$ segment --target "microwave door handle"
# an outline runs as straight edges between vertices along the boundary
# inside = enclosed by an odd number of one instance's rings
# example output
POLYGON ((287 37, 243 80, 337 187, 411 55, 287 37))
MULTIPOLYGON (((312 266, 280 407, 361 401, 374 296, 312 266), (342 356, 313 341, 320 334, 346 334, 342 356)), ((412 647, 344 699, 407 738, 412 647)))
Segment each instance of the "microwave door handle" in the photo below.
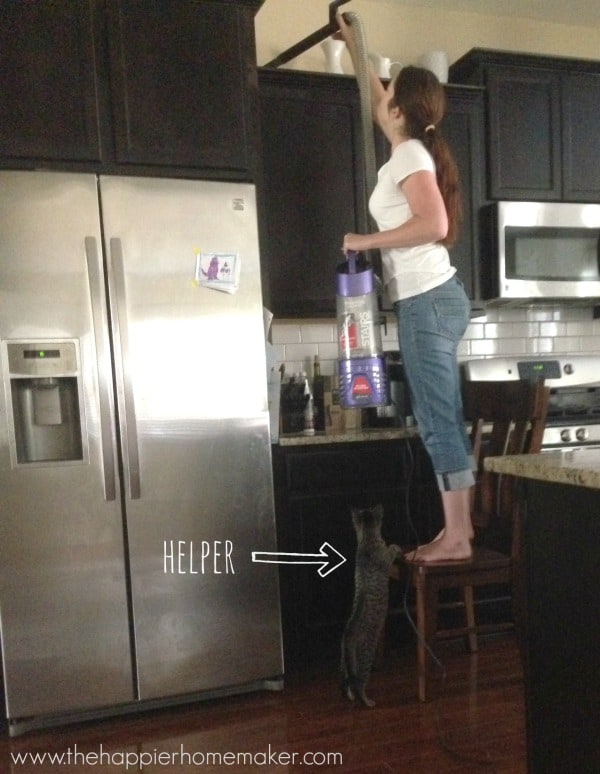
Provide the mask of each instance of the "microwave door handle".
POLYGON ((141 488, 137 426, 130 365, 130 352, 126 297, 126 289, 122 246, 120 238, 110 238, 109 286, 112 290, 112 296, 115 302, 113 310, 113 326, 114 340, 118 342, 120 353, 120 366, 123 390, 123 417, 122 430, 125 436, 126 465, 129 484, 130 499, 141 499, 141 488))
POLYGON ((106 311, 102 265, 95 236, 87 236, 84 241, 91 302, 93 331, 96 353, 99 406, 100 434, 104 484, 104 496, 107 501, 116 500, 115 462, 113 448, 113 426, 110 408, 111 402, 111 369, 108 336, 108 324, 106 311))

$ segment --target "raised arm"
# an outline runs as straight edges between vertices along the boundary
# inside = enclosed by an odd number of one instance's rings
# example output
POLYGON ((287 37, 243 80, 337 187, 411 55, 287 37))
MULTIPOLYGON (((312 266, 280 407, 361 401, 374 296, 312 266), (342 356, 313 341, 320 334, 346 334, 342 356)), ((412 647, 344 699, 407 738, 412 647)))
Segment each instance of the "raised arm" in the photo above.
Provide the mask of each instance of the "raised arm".
MULTIPOLYGON (((345 21, 344 14, 339 11, 336 16, 340 29, 333 37, 344 40, 350 55, 353 65, 355 73, 358 72, 358 55, 355 32, 353 26, 345 21)), ((386 91, 371 63, 370 60, 367 60, 371 97, 371 106, 373 121, 380 126, 381 126, 378 116, 378 107, 382 99, 385 99, 386 91)))

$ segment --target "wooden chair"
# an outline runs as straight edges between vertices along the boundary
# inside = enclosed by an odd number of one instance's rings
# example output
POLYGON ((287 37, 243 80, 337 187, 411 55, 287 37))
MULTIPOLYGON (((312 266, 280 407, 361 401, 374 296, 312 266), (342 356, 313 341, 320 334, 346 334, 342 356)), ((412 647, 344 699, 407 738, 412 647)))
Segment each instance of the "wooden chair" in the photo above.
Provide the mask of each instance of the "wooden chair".
POLYGON ((465 384, 463 397, 466 420, 472 423, 471 437, 478 468, 475 486, 472 491, 471 513, 475 534, 472 559, 464 562, 421 563, 404 559, 394 567, 392 578, 400 579, 403 568, 410 573, 410 581, 416 590, 416 608, 418 675, 418 694, 421 701, 429 700, 432 665, 431 648, 436 640, 465 635, 468 652, 477 652, 477 632, 504 631, 519 621, 520 583, 522 560, 521 520, 516 492, 516 480, 512 477, 502 477, 483 470, 483 459, 487 456, 533 453, 540 451, 550 391, 542 382, 505 381, 501 382, 470 382, 465 384), (514 621, 495 624, 477 625, 475 620, 473 588, 497 584, 511 584, 514 621), (465 626, 447 629, 438 629, 438 614, 441 607, 440 590, 457 589, 463 592, 460 606, 464 608, 465 626), (487 548, 481 539, 496 524, 503 524, 510 537, 506 551, 487 548))

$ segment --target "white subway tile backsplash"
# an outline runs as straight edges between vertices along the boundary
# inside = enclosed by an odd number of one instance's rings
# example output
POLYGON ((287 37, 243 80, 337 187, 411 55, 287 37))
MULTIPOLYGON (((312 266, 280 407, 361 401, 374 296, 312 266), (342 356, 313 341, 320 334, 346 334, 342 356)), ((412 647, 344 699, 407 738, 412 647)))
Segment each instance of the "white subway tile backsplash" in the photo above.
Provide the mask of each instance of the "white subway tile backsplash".
POLYGON ((300 326, 297 322, 291 321, 286 321, 278 322, 274 319, 271 326, 271 336, 273 345, 281 344, 283 345, 297 343, 301 343, 300 326))
POLYGON ((309 343, 332 342, 336 340, 335 324, 328 323, 326 324, 300 324, 300 337, 302 343, 309 343))
POLYGON ((582 352, 582 341, 580 337, 562 337, 554 339, 554 352, 562 354, 574 353, 578 353, 582 352))
MULTIPOLYGON (((471 322, 458 349, 459 360, 479 357, 522 355, 544 355, 576 353, 600 353, 600 319, 593 319, 592 307, 555 304, 557 305, 523 308, 507 306, 489 307, 484 316, 471 322)), ((285 363, 287 374, 306 370, 311 375, 314 355, 319 354, 322 374, 335 374, 337 357, 337 328, 335 320, 274 320, 272 326, 272 339, 278 360, 285 363)), ((382 343, 385 351, 398 349, 397 324, 392 315, 387 315, 387 331, 382 327, 382 343)))
POLYGON ((567 335, 567 324, 560 322, 553 321, 551 322, 541 322, 539 325, 539 332, 541 336, 553 337, 554 338, 567 335))
POLYGON ((471 341, 471 355, 476 356, 486 356, 497 355, 498 341, 491 339, 475 339, 471 341))
POLYGON ((538 338, 529 338, 525 340, 526 347, 524 351, 528 354, 536 355, 549 354, 553 353, 554 349, 554 340, 551 338, 546 338, 540 337, 538 338))
POLYGON ((589 323, 582 322, 576 321, 568 321, 562 324, 562 328, 564 329, 564 335, 571 336, 585 336, 590 335, 591 330, 589 323))
POLYGON ((515 338, 496 339, 496 347, 495 354, 499 356, 505 356, 525 354, 527 353, 527 339, 515 338))

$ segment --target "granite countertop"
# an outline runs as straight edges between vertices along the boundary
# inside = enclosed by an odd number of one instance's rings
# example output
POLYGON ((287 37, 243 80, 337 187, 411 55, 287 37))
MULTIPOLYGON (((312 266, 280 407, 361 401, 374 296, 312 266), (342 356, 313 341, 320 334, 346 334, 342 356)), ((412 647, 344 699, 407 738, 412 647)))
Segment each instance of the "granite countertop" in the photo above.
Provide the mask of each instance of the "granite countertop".
POLYGON ((584 487, 600 489, 600 448, 591 449, 579 448, 580 449, 550 451, 538 454, 495 457, 488 457, 484 462, 485 468, 490 471, 553 483, 568 484, 584 487))
POLYGON ((384 427, 382 428, 363 428, 344 432, 327 434, 323 432, 317 432, 313 435, 295 434, 280 434, 278 442, 280 446, 302 446, 326 444, 394 440, 416 437, 418 433, 416 427, 407 428, 395 427, 384 427))

